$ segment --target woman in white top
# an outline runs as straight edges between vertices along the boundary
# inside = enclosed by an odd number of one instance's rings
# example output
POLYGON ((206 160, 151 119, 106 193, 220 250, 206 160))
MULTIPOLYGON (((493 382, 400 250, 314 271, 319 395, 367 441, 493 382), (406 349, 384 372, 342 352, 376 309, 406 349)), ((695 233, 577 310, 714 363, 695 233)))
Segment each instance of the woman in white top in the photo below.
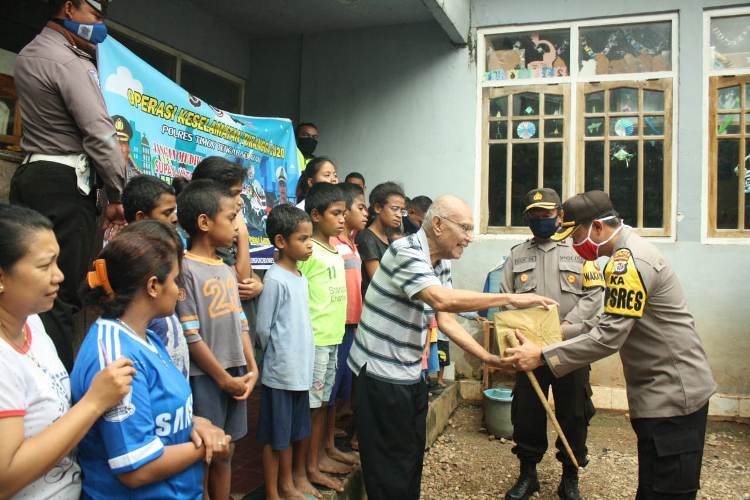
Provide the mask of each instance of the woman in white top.
POLYGON ((129 392, 134 370, 131 360, 119 359, 98 374, 84 397, 72 409, 69 378, 40 319, 36 314, 50 309, 64 277, 57 264, 59 249, 50 221, 36 212, 19 206, 0 205, 0 437, 0 497, 44 499, 78 499, 81 491, 80 470, 71 451, 102 414, 117 403, 129 392))

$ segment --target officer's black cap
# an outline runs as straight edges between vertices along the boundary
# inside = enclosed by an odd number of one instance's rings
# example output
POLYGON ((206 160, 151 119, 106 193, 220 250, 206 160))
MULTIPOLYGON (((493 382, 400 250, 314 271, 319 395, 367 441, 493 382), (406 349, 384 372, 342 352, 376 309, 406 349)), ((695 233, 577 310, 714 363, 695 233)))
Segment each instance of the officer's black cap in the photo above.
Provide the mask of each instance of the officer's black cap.
POLYGON ((124 142, 128 142, 131 138, 133 134, 132 128, 128 120, 124 117, 120 115, 115 115, 111 117, 113 121, 116 132, 117 137, 119 141, 124 142))
POLYGON ((555 190, 550 188, 539 188, 529 191, 526 195, 526 207, 524 211, 525 212, 534 208, 553 209, 557 208, 561 206, 561 199, 555 190))
POLYGON ((580 226, 605 217, 612 216, 617 216, 608 194, 605 192, 597 190, 592 190, 574 196, 565 201, 562 205, 563 221, 558 232, 551 237, 552 240, 557 241, 563 240, 569 236, 580 226))

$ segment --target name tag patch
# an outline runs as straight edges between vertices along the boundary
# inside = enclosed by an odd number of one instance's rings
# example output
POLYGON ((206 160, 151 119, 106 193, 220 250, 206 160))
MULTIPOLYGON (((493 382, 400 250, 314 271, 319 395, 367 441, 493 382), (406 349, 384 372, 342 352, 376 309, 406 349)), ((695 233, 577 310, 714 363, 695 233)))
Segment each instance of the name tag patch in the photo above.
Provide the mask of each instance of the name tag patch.
POLYGON ((619 249, 612 257, 605 267, 604 275, 606 286, 606 291, 604 313, 639 318, 643 315, 647 295, 645 287, 635 265, 631 252, 627 249, 619 249))
POLYGON ((603 276, 598 264, 594 261, 588 261, 584 264, 582 274, 583 278, 582 283, 583 288, 604 287, 605 285, 603 276))

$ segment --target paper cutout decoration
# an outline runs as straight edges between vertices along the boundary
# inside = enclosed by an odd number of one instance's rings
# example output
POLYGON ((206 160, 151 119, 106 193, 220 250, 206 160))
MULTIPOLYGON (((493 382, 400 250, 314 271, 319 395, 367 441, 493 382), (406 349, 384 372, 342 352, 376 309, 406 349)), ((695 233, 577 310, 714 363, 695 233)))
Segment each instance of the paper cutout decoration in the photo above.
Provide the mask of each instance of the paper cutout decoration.
POLYGON ((618 136, 630 136, 634 134, 635 126, 632 120, 626 118, 622 118, 617 120, 615 124, 615 134, 618 136))
POLYGON ((539 346, 545 346, 563 341, 557 307, 553 306, 550 310, 540 307, 536 307, 498 312, 494 316, 495 331, 498 344, 501 354, 508 346, 505 339, 506 334, 512 333, 516 330, 520 331, 527 338, 539 346))
POLYGON ((519 138, 524 139, 529 139, 533 137, 536 133, 536 127, 534 123, 529 121, 525 121, 520 123, 517 127, 516 131, 519 138))
POLYGON ((617 152, 612 155, 612 158, 619 161, 625 161, 626 165, 626 168, 629 168, 629 162, 635 155, 628 152, 623 148, 620 148, 617 152))

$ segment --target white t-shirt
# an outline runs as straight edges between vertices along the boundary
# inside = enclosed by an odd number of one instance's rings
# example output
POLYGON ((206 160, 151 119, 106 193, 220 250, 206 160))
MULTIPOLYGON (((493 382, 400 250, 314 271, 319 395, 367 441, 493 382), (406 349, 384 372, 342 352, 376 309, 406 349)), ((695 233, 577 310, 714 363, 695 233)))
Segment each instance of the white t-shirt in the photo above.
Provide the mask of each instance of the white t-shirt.
MULTIPOLYGON (((4 340, 0 340, 0 418, 22 416, 24 425, 24 438, 30 438, 40 433, 67 412, 70 408, 71 397, 69 376, 58 356, 54 345, 48 336, 40 319, 36 314, 27 318, 28 342, 20 351, 4 340)), ((52 469, 20 491, 14 498, 75 500, 79 498, 81 489, 81 474, 73 452, 59 461, 52 469)))

